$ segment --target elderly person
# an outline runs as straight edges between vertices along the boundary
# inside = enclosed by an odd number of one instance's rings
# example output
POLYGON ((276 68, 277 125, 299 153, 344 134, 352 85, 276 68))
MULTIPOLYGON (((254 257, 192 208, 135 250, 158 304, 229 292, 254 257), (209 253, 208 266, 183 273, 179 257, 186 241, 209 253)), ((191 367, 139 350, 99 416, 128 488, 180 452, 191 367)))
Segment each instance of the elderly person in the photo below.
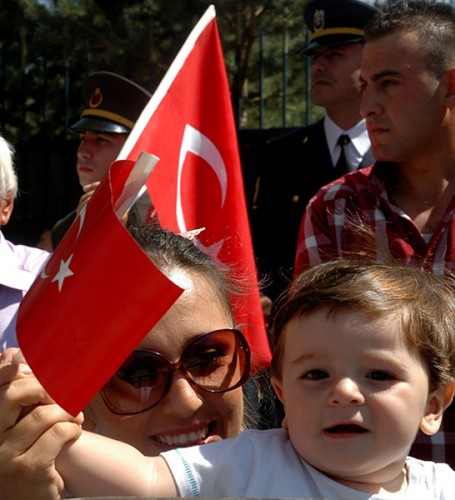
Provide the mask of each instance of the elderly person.
POLYGON ((39 249, 21 245, 16 245, 5 239, 1 231, 1 227, 7 224, 11 216, 18 190, 18 181, 13 165, 13 147, 0 135, 0 346, 1 350, 11 346, 17 346, 16 331, 15 332, 17 310, 21 300, 30 287, 43 264, 47 260, 49 253, 39 249))

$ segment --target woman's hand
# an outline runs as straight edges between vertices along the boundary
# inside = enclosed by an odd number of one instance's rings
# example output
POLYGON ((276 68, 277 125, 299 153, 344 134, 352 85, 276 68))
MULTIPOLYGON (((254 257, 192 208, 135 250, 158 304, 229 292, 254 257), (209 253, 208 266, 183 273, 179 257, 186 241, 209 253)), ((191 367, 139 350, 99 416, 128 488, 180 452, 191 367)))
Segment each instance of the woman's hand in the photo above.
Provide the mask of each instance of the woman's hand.
POLYGON ((18 351, 14 349, 6 350, 0 357, 0 500, 14 500, 31 498, 47 500, 64 498, 65 487, 63 480, 55 468, 55 459, 65 444, 79 437, 83 418, 82 414, 74 418, 53 402, 26 364, 11 362, 18 351))

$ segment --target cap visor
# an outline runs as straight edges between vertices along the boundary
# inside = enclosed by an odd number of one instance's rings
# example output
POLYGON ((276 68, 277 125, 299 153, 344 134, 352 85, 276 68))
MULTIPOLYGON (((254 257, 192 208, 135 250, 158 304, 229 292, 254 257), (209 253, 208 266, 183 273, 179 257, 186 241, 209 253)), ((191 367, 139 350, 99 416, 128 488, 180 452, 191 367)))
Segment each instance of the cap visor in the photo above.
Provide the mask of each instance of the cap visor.
POLYGON ((74 132, 81 132, 85 131, 105 133, 128 133, 132 130, 124 125, 123 125, 101 118, 88 116, 84 116, 78 121, 74 124, 69 127, 70 130, 74 132))
POLYGON ((352 36, 333 35, 331 36, 321 37, 321 39, 315 40, 311 42, 308 46, 303 49, 302 53, 309 56, 312 55, 313 51, 319 48, 341 45, 363 42, 363 38, 359 36, 354 37, 352 36))

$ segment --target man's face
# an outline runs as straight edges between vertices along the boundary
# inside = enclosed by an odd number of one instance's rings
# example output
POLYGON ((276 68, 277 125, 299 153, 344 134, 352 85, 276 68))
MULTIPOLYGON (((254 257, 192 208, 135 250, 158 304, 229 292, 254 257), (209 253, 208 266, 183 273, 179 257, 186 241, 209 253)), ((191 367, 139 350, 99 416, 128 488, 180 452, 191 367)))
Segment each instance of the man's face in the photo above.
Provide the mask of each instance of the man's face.
POLYGON ((349 105, 353 102, 357 105, 360 98, 360 89, 359 78, 361 58, 363 48, 363 44, 359 43, 348 44, 319 48, 314 51, 311 58, 311 96, 313 104, 319 105, 325 107, 328 111, 332 106, 349 105))
POLYGON ((81 187, 101 180, 107 172, 111 164, 117 157, 127 137, 127 134, 99 133, 86 131, 80 134, 80 142, 77 153, 77 163, 76 167, 81 187))
POLYGON ((417 33, 394 33, 366 44, 363 53, 360 77, 363 91, 360 112, 365 118, 374 156, 377 160, 399 162, 413 162, 417 159, 431 165, 430 157, 436 150, 443 150, 447 138, 442 132, 446 112, 447 78, 438 79, 428 70, 417 33))

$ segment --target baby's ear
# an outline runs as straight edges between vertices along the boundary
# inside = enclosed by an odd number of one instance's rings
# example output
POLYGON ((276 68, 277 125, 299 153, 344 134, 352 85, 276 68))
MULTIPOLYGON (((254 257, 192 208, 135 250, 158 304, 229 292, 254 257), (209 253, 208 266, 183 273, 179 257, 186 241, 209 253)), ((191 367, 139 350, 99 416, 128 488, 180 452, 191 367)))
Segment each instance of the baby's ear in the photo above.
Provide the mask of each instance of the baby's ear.
POLYGON ((426 435, 434 435, 439 429, 441 424, 444 411, 451 403, 454 397, 455 389, 455 381, 452 379, 451 381, 440 388, 432 392, 429 396, 425 413, 425 416, 421 419, 420 428, 426 435))

